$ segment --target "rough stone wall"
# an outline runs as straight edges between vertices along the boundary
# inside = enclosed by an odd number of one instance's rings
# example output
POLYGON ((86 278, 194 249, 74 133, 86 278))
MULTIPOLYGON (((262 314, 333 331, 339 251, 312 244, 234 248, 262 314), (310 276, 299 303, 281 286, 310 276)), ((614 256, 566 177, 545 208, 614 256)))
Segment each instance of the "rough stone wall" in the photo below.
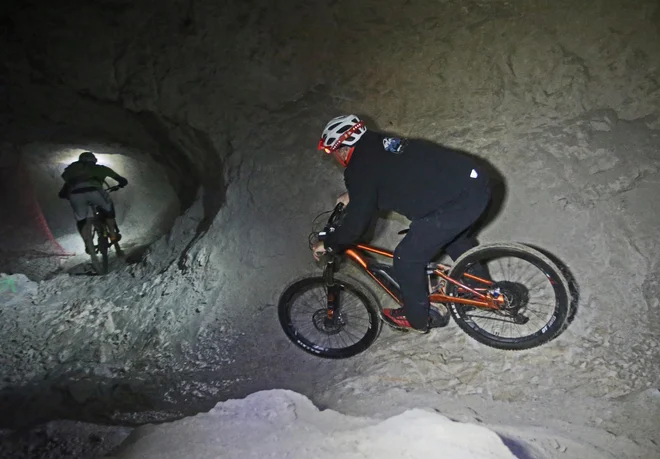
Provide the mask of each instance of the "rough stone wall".
MULTIPOLYGON (((340 367, 334 363, 318 363, 290 348, 277 326, 273 305, 286 282, 315 268, 305 244, 312 216, 329 207, 342 190, 341 171, 313 150, 324 122, 342 111, 364 114, 373 126, 406 135, 423 137, 472 152, 490 161, 505 179, 508 193, 500 214, 483 232, 481 239, 533 242, 555 254, 569 266, 580 285, 580 308, 575 322, 559 340, 531 354, 504 355, 467 344, 462 336, 443 330, 434 340, 403 340, 392 354, 393 336, 384 336, 371 353, 342 366, 370 376, 372 387, 430 385, 474 394, 479 388, 494 397, 509 398, 517 391, 560 393, 568 387, 578 395, 613 396, 645 388, 658 377, 658 235, 660 217, 655 200, 658 191, 660 112, 660 11, 656 2, 598 1, 578 4, 567 1, 428 1, 394 2, 359 1, 215 2, 153 2, 68 2, 36 10, 25 3, 5 21, 4 64, 13 112, 2 128, 16 143, 26 142, 28 127, 47 114, 47 125, 66 121, 76 103, 107 104, 140 115, 154 137, 166 137, 204 175, 195 181, 204 185, 198 199, 169 235, 153 246, 143 263, 92 281, 62 278, 38 285, 35 299, 7 308, 1 334, 26 333, 21 349, 9 352, 15 345, 1 341, 6 385, 14 385, 49 374, 65 374, 74 366, 92 373, 102 367, 111 378, 130 361, 136 377, 170 371, 215 371, 210 395, 283 381, 293 388, 340 367), (77 322, 75 334, 54 324, 69 320, 77 322), (437 351, 440 345, 459 360, 447 360, 437 351), (53 332, 48 342, 38 339, 45 326, 53 332)), ((396 240, 384 230, 402 227, 401 218, 382 223, 376 240, 391 247, 396 240)), ((106 121, 85 110, 89 126, 106 121)), ((174 150, 159 159, 175 163, 174 150)))

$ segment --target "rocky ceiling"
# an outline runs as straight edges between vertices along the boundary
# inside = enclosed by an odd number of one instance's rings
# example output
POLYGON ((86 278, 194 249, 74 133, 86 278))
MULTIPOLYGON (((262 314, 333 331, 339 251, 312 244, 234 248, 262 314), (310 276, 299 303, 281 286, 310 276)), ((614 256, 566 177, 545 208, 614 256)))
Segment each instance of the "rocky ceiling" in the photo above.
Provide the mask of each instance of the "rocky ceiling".
MULTIPOLYGON (((660 8, 657 1, 546 1, 312 1, 107 1, 5 2, 2 23, 2 164, 5 169, 26 163, 41 207, 56 238, 65 236, 69 209, 52 198, 63 152, 89 148, 123 156, 134 191, 119 204, 137 208, 125 214, 126 233, 147 234, 148 252, 102 278, 58 274, 41 284, 20 276, 21 293, 6 299, 0 327, 4 397, 15 414, 13 426, 60 416, 125 420, 120 413, 174 405, 194 391, 205 401, 242 394, 258 388, 284 386, 305 392, 345 378, 368 374, 382 385, 387 372, 408 375, 393 385, 445 384, 444 375, 428 369, 418 377, 387 350, 395 338, 383 339, 373 353, 349 364, 318 362, 292 349, 277 326, 273 306, 287 282, 316 269, 306 244, 312 217, 331 206, 343 188, 340 170, 314 150, 323 122, 339 113, 353 112, 365 117, 370 127, 433 140, 480 155, 498 169, 506 187, 500 212, 481 233, 481 240, 512 240, 536 244, 555 254, 572 270, 581 290, 577 319, 560 339, 537 353, 508 356, 489 354, 491 365, 483 368, 484 352, 447 337, 443 345, 466 359, 451 374, 466 382, 457 392, 481 389, 503 400, 519 389, 532 399, 537 394, 612 397, 647 388, 658 374, 660 276, 657 196, 660 191, 660 8), (24 407, 42 406, 37 414, 24 407)), ((404 221, 392 215, 379 224, 376 241, 391 248, 404 221)), ((438 342, 409 341, 400 348, 410 358, 437 350, 438 342)))

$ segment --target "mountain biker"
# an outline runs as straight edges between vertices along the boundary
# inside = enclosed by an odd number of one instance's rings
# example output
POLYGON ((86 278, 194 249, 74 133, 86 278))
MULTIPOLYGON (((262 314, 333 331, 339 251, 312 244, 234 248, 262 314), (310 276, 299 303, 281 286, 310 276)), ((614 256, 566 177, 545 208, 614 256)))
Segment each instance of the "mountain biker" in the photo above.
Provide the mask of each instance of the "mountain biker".
MULTIPOLYGON (((386 319, 398 326, 424 332, 429 328, 429 304, 426 266, 443 247, 453 260, 477 244, 468 232, 487 207, 490 199, 489 179, 483 169, 468 155, 422 140, 388 136, 368 129, 355 114, 335 117, 326 125, 318 145, 319 149, 333 155, 345 167, 344 178, 347 191, 336 200, 346 205, 343 222, 312 248, 315 259, 326 252, 340 252, 362 235, 377 210, 394 211, 411 220, 410 229, 394 251, 394 270, 403 298, 403 308, 382 310, 386 319)), ((475 265, 471 272, 475 276, 490 278, 484 265, 475 265)))
POLYGON ((109 167, 97 164, 97 157, 91 152, 87 151, 80 154, 78 160, 67 166, 61 176, 66 181, 58 195, 61 198, 69 200, 77 223, 77 228, 85 244, 86 250, 89 253, 93 246, 91 225, 87 225, 87 219, 92 217, 93 206, 98 206, 104 211, 107 223, 110 240, 114 243, 119 241, 120 235, 115 219, 115 209, 108 192, 103 189, 103 185, 107 177, 112 177, 121 188, 128 184, 128 180, 117 173, 109 167))

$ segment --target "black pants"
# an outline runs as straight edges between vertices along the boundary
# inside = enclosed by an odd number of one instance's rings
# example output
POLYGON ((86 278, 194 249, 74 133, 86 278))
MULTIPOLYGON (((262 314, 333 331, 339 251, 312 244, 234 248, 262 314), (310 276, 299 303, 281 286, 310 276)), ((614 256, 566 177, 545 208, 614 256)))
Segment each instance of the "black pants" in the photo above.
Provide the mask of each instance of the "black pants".
MULTIPOLYGON (((428 324, 429 305, 427 278, 425 272, 427 264, 444 248, 446 252, 454 261, 468 250, 476 246, 477 242, 470 234, 471 228, 487 208, 490 198, 490 191, 487 184, 465 192, 461 198, 442 209, 421 219, 412 221, 409 231, 394 251, 394 270, 401 289, 405 313, 411 325, 416 329, 425 330, 428 324)), ((476 266, 471 272, 480 277, 488 277, 486 267, 476 266)))

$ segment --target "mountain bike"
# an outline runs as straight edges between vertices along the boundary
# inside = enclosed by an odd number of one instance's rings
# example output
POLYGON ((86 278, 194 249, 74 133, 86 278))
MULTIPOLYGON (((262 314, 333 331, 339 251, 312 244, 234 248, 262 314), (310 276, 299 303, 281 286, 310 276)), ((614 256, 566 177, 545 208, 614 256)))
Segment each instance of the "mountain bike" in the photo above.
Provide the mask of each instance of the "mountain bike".
MULTIPOLYGON (((429 328, 447 327, 452 317, 461 330, 480 343, 502 350, 526 350, 542 345, 557 337, 567 326, 570 307, 569 285, 559 267, 538 250, 520 243, 491 243, 478 246, 466 252, 450 266, 442 263, 429 263, 426 270, 431 306, 429 313, 429 328), (490 280, 469 273, 476 262, 484 265, 490 273, 490 280)), ((396 303, 402 306, 403 301, 392 264, 393 252, 364 244, 354 244, 341 253, 325 254, 323 275, 307 276, 289 285, 281 295, 278 304, 279 321, 287 337, 296 345, 308 353, 321 357, 335 359, 352 357, 368 349, 379 336, 383 322, 395 330, 405 331, 383 315, 380 304, 362 281, 337 274, 344 260, 349 259, 396 303)), ((344 205, 339 203, 332 212, 323 230, 310 234, 310 245, 334 230, 342 221, 344 205)))
MULTIPOLYGON (((108 229, 108 225, 104 210, 97 206, 93 206, 93 217, 85 223, 92 225, 91 238, 89 245, 86 240, 86 250, 90 256, 94 270, 100 275, 107 274, 109 261, 108 254, 110 246, 114 246, 117 255, 121 256, 123 253, 119 245, 120 234, 115 224, 115 230, 118 237, 114 242, 110 240, 110 233, 108 229), (93 242, 96 238, 96 243, 93 242)), ((116 186, 104 188, 109 193, 116 191, 121 188, 118 184, 116 186)))

